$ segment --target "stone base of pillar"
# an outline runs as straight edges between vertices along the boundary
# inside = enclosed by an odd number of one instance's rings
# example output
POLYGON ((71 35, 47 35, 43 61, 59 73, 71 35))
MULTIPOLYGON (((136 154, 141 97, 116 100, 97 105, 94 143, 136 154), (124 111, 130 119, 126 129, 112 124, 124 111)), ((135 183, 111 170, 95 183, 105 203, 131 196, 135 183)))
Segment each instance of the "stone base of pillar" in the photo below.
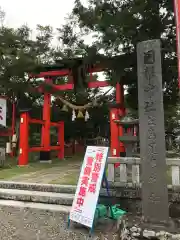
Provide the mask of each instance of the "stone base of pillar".
POLYGON ((144 223, 142 217, 136 217, 131 215, 127 215, 118 220, 118 229, 119 239, 124 240, 140 240, 138 239, 147 240, 179 240, 180 238, 180 223, 178 224, 173 220, 171 218, 167 224, 157 223, 152 223, 154 224, 148 223, 144 223))

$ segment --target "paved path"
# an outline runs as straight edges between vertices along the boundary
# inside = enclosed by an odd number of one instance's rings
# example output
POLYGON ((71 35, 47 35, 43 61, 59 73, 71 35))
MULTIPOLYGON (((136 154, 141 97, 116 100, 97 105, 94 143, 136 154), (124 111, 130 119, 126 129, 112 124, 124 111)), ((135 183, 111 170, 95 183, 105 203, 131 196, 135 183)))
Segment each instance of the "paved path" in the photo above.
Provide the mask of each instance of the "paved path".
POLYGON ((8 180, 12 181, 34 183, 50 183, 57 180, 57 178, 59 182, 62 178, 62 180, 69 175, 71 176, 74 175, 78 175, 80 171, 80 169, 81 163, 76 163, 74 164, 70 163, 72 164, 68 164, 65 166, 55 166, 51 168, 45 169, 31 173, 20 175, 12 178, 8 180))

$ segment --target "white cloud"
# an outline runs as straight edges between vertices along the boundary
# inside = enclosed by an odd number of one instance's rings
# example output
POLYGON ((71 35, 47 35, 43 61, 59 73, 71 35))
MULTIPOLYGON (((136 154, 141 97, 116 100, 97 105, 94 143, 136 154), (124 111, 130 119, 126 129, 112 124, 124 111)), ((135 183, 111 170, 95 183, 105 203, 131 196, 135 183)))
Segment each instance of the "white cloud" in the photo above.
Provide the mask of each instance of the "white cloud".
POLYGON ((55 28, 59 27, 60 26, 64 23, 64 19, 67 15, 67 14, 71 12, 72 9, 74 4, 74 0, 54 0, 50 1, 44 0, 33 0, 29 1, 23 0, 1 0, 0 5, 2 8, 6 13, 6 15, 5 24, 12 27, 18 27, 22 25, 22 24, 26 24, 31 28, 35 29, 37 24, 46 25, 50 25, 55 28))
MULTIPOLYGON (((25 0, 0 0, 0 6, 6 14, 5 20, 4 24, 10 27, 17 28, 26 23, 32 30, 33 28, 33 33, 32 37, 34 37, 36 33, 35 29, 37 24, 45 25, 49 25, 53 27, 54 31, 63 24, 65 23, 65 19, 72 10, 74 5, 74 0, 33 0, 29 1, 25 0)), ((91 44, 92 40, 92 35, 85 37, 85 42, 91 44)), ((81 1, 87 8, 87 0, 81 0, 81 1)), ((102 74, 98 74, 99 76, 99 80, 103 80, 104 78, 102 74)), ((52 41, 53 45, 57 45, 56 37, 53 42, 52 41)))
MULTIPOLYGON (((23 0, 0 0, 0 6, 2 10, 6 13, 4 24, 10 27, 17 28, 25 24, 29 26, 32 30, 32 38, 34 38, 36 34, 36 28, 37 24, 44 25, 49 25, 53 27, 54 31, 54 35, 55 37, 53 41, 53 45, 57 45, 56 34, 56 28, 62 27, 60 26, 65 23, 65 19, 72 10, 74 5, 74 0, 54 0, 50 1, 46 0, 33 0, 29 1, 23 0)), ((92 41, 92 37, 90 36, 85 37, 85 41, 90 44, 92 41)), ((87 6, 87 0, 80 1, 87 6)))

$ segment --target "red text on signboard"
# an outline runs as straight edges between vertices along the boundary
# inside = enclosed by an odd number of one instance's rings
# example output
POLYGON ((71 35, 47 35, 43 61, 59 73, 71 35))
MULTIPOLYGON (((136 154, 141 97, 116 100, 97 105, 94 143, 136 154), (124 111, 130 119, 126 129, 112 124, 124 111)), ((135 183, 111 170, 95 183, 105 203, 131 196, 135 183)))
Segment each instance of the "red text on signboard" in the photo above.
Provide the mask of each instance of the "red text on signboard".
POLYGON ((84 202, 84 198, 86 197, 86 193, 88 188, 89 178, 91 174, 92 170, 93 163, 94 159, 93 157, 87 156, 86 162, 86 166, 85 166, 83 175, 81 179, 81 185, 79 191, 77 200, 77 204, 79 207, 83 206, 84 202))
POLYGON ((101 162, 103 158, 103 153, 101 152, 97 152, 95 159, 95 163, 93 169, 91 179, 91 183, 90 183, 88 188, 88 192, 91 193, 95 194, 96 192, 96 186, 99 178, 99 174, 101 170, 101 162))
POLYGON ((0 105, 0 120, 4 120, 3 119, 2 113, 3 115, 2 111, 2 107, 0 105))

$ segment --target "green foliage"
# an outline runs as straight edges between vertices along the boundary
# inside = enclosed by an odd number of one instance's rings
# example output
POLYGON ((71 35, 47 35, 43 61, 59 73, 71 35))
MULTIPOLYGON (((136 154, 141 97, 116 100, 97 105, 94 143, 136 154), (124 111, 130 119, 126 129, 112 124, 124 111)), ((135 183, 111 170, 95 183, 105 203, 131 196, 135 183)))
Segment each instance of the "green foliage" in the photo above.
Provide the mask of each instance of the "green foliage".
POLYGON ((47 46, 50 44, 51 36, 51 27, 46 27, 38 26, 38 33, 36 41, 30 39, 31 34, 31 30, 26 26, 22 26, 21 28, 15 29, 4 27, 0 27, 0 84, 2 93, 4 91, 11 96, 18 96, 19 93, 23 94, 28 91, 28 78, 27 74, 31 72, 36 68, 37 68, 40 63, 45 62, 50 58, 48 54, 51 49, 47 46))
MULTIPOLYGON (((167 127, 170 126, 168 122, 170 121, 172 115, 176 113, 176 106, 178 99, 177 76, 176 38, 174 16, 173 1, 165 0, 134 0, 120 1, 116 0, 112 1, 108 0, 88 0, 88 6, 83 5, 80 0, 76 0, 72 13, 71 22, 73 18, 81 32, 91 33, 94 37, 92 45, 96 46, 97 52, 103 52, 104 55, 111 56, 121 54, 126 54, 128 58, 124 61, 118 62, 119 68, 124 68, 120 73, 121 81, 128 86, 127 90, 126 101, 129 107, 135 110, 138 108, 137 93, 137 77, 136 46, 138 42, 150 39, 161 39, 162 45, 162 68, 164 92, 164 104, 166 113, 167 127)), ((69 29, 64 28, 64 32, 69 29)), ((94 59, 97 57, 95 54, 94 59)))
MULTIPOLYGON (((128 108, 132 109, 137 112, 137 70, 136 53, 136 46, 138 42, 149 39, 160 38, 162 42, 162 51, 164 100, 166 124, 168 131, 176 126, 178 119, 171 116, 176 116, 177 111, 176 107, 178 98, 177 95, 177 67, 175 27, 173 9, 173 1, 165 0, 112 0, 89 0, 87 8, 82 4, 80 0, 76 0, 71 14, 64 25, 58 29, 58 37, 59 43, 57 47, 52 47, 52 41, 54 38, 53 29, 49 26, 45 26, 37 25, 37 35, 35 39, 31 39, 32 32, 27 26, 23 26, 17 29, 10 28, 3 25, 5 15, 0 8, 0 16, 1 23, 0 32, 0 94, 8 95, 13 100, 18 100, 18 106, 23 105, 32 107, 32 117, 42 118, 41 109, 43 101, 43 96, 33 91, 29 91, 29 80, 26 73, 38 71, 42 64, 49 64, 53 63, 57 60, 79 57, 84 57, 84 63, 91 63, 101 61, 107 61, 106 57, 119 56, 115 63, 108 62, 112 68, 119 73, 115 78, 112 71, 107 72, 105 76, 114 86, 114 81, 120 80, 123 84, 127 85, 127 90, 126 101, 128 108), (87 45, 83 37, 90 35, 92 43, 87 45)), ((109 110, 106 103, 100 108, 94 108, 89 110, 91 118, 88 123, 78 120, 72 125, 71 118, 71 111, 68 113, 62 113, 61 109, 63 104, 58 101, 58 95, 62 96, 69 101, 78 105, 82 105, 95 98, 98 94, 102 94, 99 89, 92 90, 84 89, 85 94, 71 92, 56 92, 52 105, 52 120, 57 121, 64 120, 66 137, 78 136, 85 137, 101 135, 108 135, 108 130, 109 110)), ((58 78, 53 80, 58 84, 67 82, 67 78, 58 78)), ((33 88, 39 85, 40 81, 31 79, 31 85, 33 88)), ((106 102, 114 100, 114 93, 104 99, 106 102)), ((45 86, 46 90, 52 92, 51 87, 45 86)), ((87 81, 91 81, 90 76, 87 76, 87 81)), ((32 128, 32 132, 37 130, 32 128)))

